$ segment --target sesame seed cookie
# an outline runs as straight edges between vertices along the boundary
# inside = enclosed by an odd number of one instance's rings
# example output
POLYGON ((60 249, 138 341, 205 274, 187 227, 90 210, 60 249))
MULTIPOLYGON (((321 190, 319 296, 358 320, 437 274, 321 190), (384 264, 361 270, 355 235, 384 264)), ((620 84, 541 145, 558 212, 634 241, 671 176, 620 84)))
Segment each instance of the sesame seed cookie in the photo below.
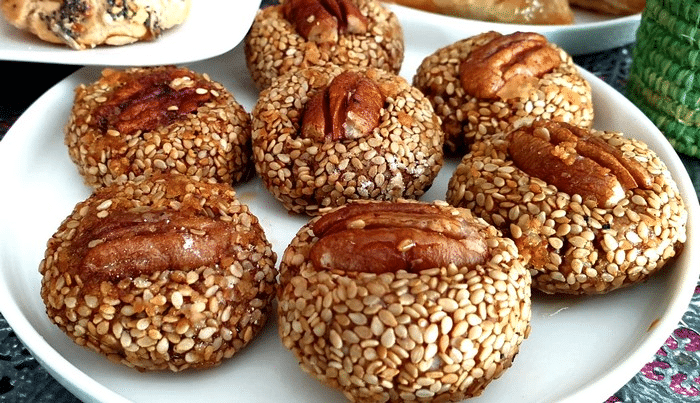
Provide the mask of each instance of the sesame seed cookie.
POLYGON ((180 371, 190 368, 207 368, 218 364, 244 347, 259 333, 267 319, 276 287, 276 257, 256 217, 239 201, 230 185, 207 183, 177 174, 157 174, 143 180, 99 188, 87 199, 77 204, 48 242, 46 252, 38 270, 42 273, 41 294, 49 318, 76 343, 105 355, 111 360, 141 370, 161 370, 180 371))
POLYGON ((250 116, 227 89, 204 74, 197 73, 183 67, 164 66, 162 67, 130 68, 125 70, 103 69, 100 79, 88 85, 82 84, 76 88, 74 103, 66 129, 65 141, 71 158, 76 164, 86 184, 94 188, 106 185, 119 184, 158 172, 178 173, 224 183, 234 183, 245 179, 253 173, 250 158, 250 116))
POLYGON ((656 272, 681 251, 686 238, 687 211, 676 184, 663 162, 646 144, 616 132, 591 130, 554 122, 537 120, 507 134, 496 135, 474 145, 471 152, 464 156, 448 184, 446 199, 450 204, 470 209, 478 216, 493 224, 514 240, 532 275, 534 287, 546 293, 600 294, 643 281, 656 272))
POLYGON ((269 6, 259 10, 244 41, 244 46, 247 64, 253 80, 260 90, 268 87, 274 78, 294 69, 332 64, 350 67, 371 67, 383 69, 398 74, 404 58, 404 43, 403 32, 397 16, 377 0, 284 0, 282 4, 269 6))
POLYGON ((353 402, 456 401, 477 395, 512 364, 523 340, 529 335, 531 314, 530 277, 519 258, 513 241, 503 237, 496 228, 473 216, 468 210, 449 206, 443 202, 428 203, 402 200, 396 202, 356 201, 314 218, 299 230, 281 258, 278 294, 279 332, 284 345, 294 353, 302 369, 324 383, 340 390, 353 402))
POLYGON ((571 57, 565 51, 538 34, 522 32, 506 35, 494 32, 486 32, 457 42, 437 50, 422 61, 413 79, 413 84, 428 97, 442 121, 447 151, 460 155, 468 151, 469 145, 484 137, 507 130, 508 126, 517 120, 537 117, 565 122, 584 127, 590 127, 594 117, 590 84, 580 74, 571 57))
POLYGON ((191 0, 134 0, 121 2, 98 0, 69 1, 65 0, 1 0, 0 7, 6 20, 16 27, 27 31, 48 42, 66 45, 75 50, 89 49, 101 45, 125 45, 139 41, 152 40, 160 36, 163 31, 183 23, 188 16, 191 6, 191 0))
POLYGON ((352 199, 394 200, 400 198, 418 199, 431 185, 443 164, 443 134, 437 117, 427 99, 403 78, 379 69, 345 70, 337 66, 320 67, 314 66, 279 77, 271 87, 262 91, 252 113, 253 156, 256 169, 268 190, 291 212, 316 215, 321 208, 339 206, 352 199))

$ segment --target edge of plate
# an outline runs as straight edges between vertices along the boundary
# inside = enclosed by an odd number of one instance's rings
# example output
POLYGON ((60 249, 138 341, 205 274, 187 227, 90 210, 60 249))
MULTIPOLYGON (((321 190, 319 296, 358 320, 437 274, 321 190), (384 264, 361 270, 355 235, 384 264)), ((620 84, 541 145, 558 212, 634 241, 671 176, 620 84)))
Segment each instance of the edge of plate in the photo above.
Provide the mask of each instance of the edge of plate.
MULTIPOLYGON (((23 344, 32 355, 52 377, 82 401, 87 402, 97 402, 99 396, 107 401, 118 403, 126 403, 130 401, 101 384, 79 369, 64 357, 48 343, 22 312, 16 300, 12 298, 14 291, 8 288, 8 284, 5 280, 7 267, 2 267, 0 271, 0 310, 8 323, 23 344)), ((16 158, 11 152, 14 144, 20 140, 20 134, 13 130, 14 124, 0 143, 0 170, 5 173, 12 172, 11 167, 16 158)), ((31 105, 18 119, 15 124, 23 125, 23 121, 33 117, 37 108, 49 107, 50 101, 46 96, 62 84, 64 79, 50 88, 31 105)), ((11 258, 0 253, 0 266, 6 264, 11 258)), ((6 198, 0 198, 0 210, 5 211, 7 207, 6 198)), ((7 180, 1 179, 0 184, 5 185, 7 180)))
MULTIPOLYGON (((608 373, 599 377, 588 385, 573 391, 569 396, 555 400, 559 403, 575 403, 585 401, 603 401, 613 395, 639 372, 647 362, 653 359, 655 353, 672 333, 687 310, 700 276, 700 266, 691 263, 700 261, 700 239, 689 238, 684 246, 683 255, 678 256, 688 263, 684 272, 673 271, 671 280, 678 290, 676 298, 667 306, 661 319, 647 332, 647 336, 636 347, 633 353, 618 362, 608 373)), ((696 235, 693 231, 696 225, 693 220, 700 219, 700 206, 697 195, 693 193, 694 187, 684 166, 677 153, 651 120, 626 97, 589 71, 579 67, 585 78, 595 86, 611 87, 612 101, 631 114, 644 125, 657 132, 659 141, 654 151, 666 155, 662 159, 667 166, 681 175, 673 177, 681 191, 688 213, 686 233, 696 235)))
MULTIPOLYGON (((172 41, 186 38, 181 32, 190 21, 186 20, 180 25, 163 32, 162 36, 154 41, 143 41, 121 46, 103 46, 77 51, 61 45, 47 43, 24 31, 19 31, 13 36, 22 37, 18 41, 26 42, 26 47, 10 49, 1 49, 0 60, 23 62, 34 62, 76 65, 99 65, 122 66, 137 65, 141 66, 186 63, 218 56, 232 49, 242 41, 254 19, 262 0, 230 1, 232 0, 202 1, 194 0, 188 19, 192 21, 192 13, 200 14, 201 7, 211 8, 225 6, 220 15, 225 16, 235 12, 245 24, 226 24, 222 21, 225 32, 218 29, 217 33, 226 34, 226 40, 213 40, 206 46, 191 46, 187 52, 174 52, 180 49, 172 41), (167 47, 159 46, 165 42, 167 47)), ((0 22, 8 31, 16 30, 0 15, 0 22)))
POLYGON ((435 24, 451 29, 457 32, 469 32, 476 34, 492 30, 504 33, 519 31, 536 32, 543 35, 573 56, 598 52, 626 45, 635 41, 637 29, 641 21, 641 13, 632 15, 576 25, 534 25, 499 23, 480 21, 428 12, 388 2, 387 6, 398 15, 412 21, 420 21, 431 20, 435 24))
MULTIPOLYGON (((572 391, 571 395, 557 401, 564 402, 588 401, 602 396, 606 398, 614 393, 638 372, 671 333, 686 310, 700 275, 700 266, 696 267, 689 265, 686 271, 674 275, 674 283, 679 284, 678 296, 668 306, 662 319, 639 345, 631 355, 622 360, 605 375, 598 378, 585 387, 572 391)), ((22 313, 15 301, 7 298, 13 293, 7 287, 6 282, 0 280, 0 310, 27 348, 60 383, 81 399, 87 401, 98 401, 97 398, 124 402, 128 400, 90 377, 53 349, 22 313), (59 367, 62 373, 56 373, 59 367)), ((664 158, 665 163, 681 174, 680 177, 673 177, 684 191, 683 196, 688 208, 689 216, 688 234, 693 227, 692 218, 700 217, 700 208, 696 195, 688 193, 694 188, 682 163, 668 141, 659 141, 660 150, 671 158, 664 158)), ((625 105, 631 113, 650 127, 655 127, 647 117, 623 95, 585 69, 581 69, 584 76, 597 86, 610 87, 614 102, 625 105)), ((13 144, 18 136, 9 132, 10 136, 6 136, 0 144, 0 167, 6 167, 12 160, 7 144, 13 144)), ((695 248, 686 247, 686 259, 700 261, 700 247, 696 253, 695 248)), ((28 110, 40 108, 49 101, 42 96, 28 110)), ((30 118, 30 114, 24 113, 18 121, 30 118)), ((663 135, 659 132, 660 139, 664 139, 663 135)), ((693 239, 695 244, 700 243, 693 239)), ((47 91, 52 91, 55 86, 47 91)))

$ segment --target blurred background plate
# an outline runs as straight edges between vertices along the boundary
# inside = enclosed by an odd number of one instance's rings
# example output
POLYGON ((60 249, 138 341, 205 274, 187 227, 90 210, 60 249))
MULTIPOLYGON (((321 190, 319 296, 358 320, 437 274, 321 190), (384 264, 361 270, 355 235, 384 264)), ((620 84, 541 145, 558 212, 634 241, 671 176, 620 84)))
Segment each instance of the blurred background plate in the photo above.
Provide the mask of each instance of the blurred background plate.
POLYGON ((104 46, 78 51, 67 46, 48 43, 27 32, 15 28, 0 15, 0 59, 14 61, 37 62, 78 65, 100 65, 123 66, 176 64, 207 59, 224 53, 234 48, 245 36, 261 3, 260 0, 193 0, 190 13, 184 23, 162 33, 160 37, 153 41, 138 42, 122 46, 104 46))
POLYGON ((608 16, 578 9, 574 9, 574 25, 530 25, 498 23, 466 19, 422 11, 390 3, 391 8, 399 15, 409 38, 411 34, 424 34, 426 29, 437 26, 444 27, 440 32, 458 32, 473 35, 492 30, 503 33, 510 33, 516 31, 538 32, 542 34, 572 55, 577 55, 602 51, 615 48, 629 44, 635 41, 635 34, 641 20, 641 14, 619 17, 608 16))

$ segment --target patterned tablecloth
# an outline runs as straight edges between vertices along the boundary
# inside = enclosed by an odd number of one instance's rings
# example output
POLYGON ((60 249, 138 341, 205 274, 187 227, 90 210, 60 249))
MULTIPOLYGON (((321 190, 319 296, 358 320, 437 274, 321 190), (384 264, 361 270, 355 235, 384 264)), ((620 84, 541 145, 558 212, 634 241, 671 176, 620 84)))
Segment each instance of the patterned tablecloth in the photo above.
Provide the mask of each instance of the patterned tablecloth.
MULTIPOLYGON (((700 402, 700 282, 686 313, 668 339, 631 380, 605 402, 646 402, 653 403, 680 402, 700 402)), ((75 397, 50 376, 23 346, 0 313, 0 401, 13 402, 42 402, 61 403, 78 401, 75 397)), ((15 121, 31 103, 52 85, 76 70, 76 66, 51 65, 36 63, 0 62, 3 75, 20 84, 20 91, 4 90, 0 102, 0 140, 15 121), (30 88, 23 87, 31 82, 30 88)), ((575 61, 617 89, 623 91, 631 60, 632 45, 603 52, 575 57, 575 61)), ((700 159, 680 156, 691 176, 697 194, 700 195, 700 159)))

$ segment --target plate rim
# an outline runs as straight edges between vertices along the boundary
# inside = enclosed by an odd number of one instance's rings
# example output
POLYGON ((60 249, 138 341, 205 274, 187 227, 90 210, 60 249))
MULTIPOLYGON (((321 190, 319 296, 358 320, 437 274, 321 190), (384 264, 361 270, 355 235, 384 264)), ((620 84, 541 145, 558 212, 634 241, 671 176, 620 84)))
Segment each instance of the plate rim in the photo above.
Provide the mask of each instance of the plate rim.
MULTIPOLYGON (((605 394, 610 396, 634 377, 653 356, 675 329, 688 308, 700 279, 700 265, 691 265, 681 273, 673 272, 673 279, 676 284, 677 298, 664 309, 665 314, 647 332, 647 337, 637 344, 633 353, 618 362, 614 368, 606 374, 599 377, 589 385, 578 389, 570 396, 557 402, 562 403, 573 403, 580 402, 581 397, 587 397, 602 388, 606 388, 611 392, 605 394), (617 382, 618 377, 625 379, 622 383, 617 382)), ((669 160, 663 159, 668 168, 672 162, 674 168, 681 173, 680 177, 672 176, 682 194, 688 213, 688 219, 686 227, 686 234, 692 234, 696 224, 693 220, 700 218, 700 204, 697 194, 690 193, 694 188, 692 181, 680 158, 668 140, 646 115, 619 91, 615 89, 591 72, 578 66, 583 76, 594 86, 606 86, 613 90, 609 93, 616 103, 625 105, 651 129, 655 131, 660 141, 656 145, 662 149, 653 149, 657 153, 662 152, 673 157, 669 160)), ((700 252, 694 252, 689 238, 684 245, 684 254, 700 258, 700 252)), ((700 239, 693 239, 695 245, 700 246, 700 239)), ((694 261, 690 257, 684 256, 685 260, 694 261)), ((661 274, 656 272, 652 277, 661 274)))
MULTIPOLYGON (((612 17, 603 20, 571 25, 538 25, 492 22, 470 19, 430 12, 389 2, 385 3, 396 13, 409 19, 420 20, 431 19, 442 25, 452 27, 458 30, 465 30, 465 24, 469 24, 468 30, 477 33, 492 30, 503 33, 518 31, 536 32, 542 34, 551 41, 556 43, 571 55, 574 56, 598 52, 626 45, 634 41, 637 28, 641 21, 641 13, 617 17, 612 17), (587 40, 575 40, 574 35, 578 36, 583 35, 587 40)), ((585 10, 574 9, 575 15, 584 14, 596 14, 585 10)))
POLYGON ((202 60, 218 56, 231 50, 243 39, 260 7, 262 0, 233 1, 229 0, 192 0, 190 13, 183 23, 162 32, 162 36, 153 41, 140 41, 130 44, 118 46, 105 45, 90 49, 74 50, 65 45, 48 43, 28 32, 14 27, 0 12, 0 33, 4 31, 19 39, 9 41, 10 48, 3 50, 3 44, 8 39, 0 35, 0 60, 6 61, 48 63, 68 65, 106 65, 117 66, 173 64, 186 63, 202 60), (227 33, 231 34, 227 41, 212 41, 208 47, 199 47, 194 56, 189 56, 193 52, 172 52, 178 48, 171 41, 186 39, 187 27, 202 22, 207 12, 226 6, 221 18, 235 8, 240 19, 240 24, 228 24, 227 33), (168 47, 161 46, 165 40, 168 47), (192 20, 193 13, 198 20, 192 20))

